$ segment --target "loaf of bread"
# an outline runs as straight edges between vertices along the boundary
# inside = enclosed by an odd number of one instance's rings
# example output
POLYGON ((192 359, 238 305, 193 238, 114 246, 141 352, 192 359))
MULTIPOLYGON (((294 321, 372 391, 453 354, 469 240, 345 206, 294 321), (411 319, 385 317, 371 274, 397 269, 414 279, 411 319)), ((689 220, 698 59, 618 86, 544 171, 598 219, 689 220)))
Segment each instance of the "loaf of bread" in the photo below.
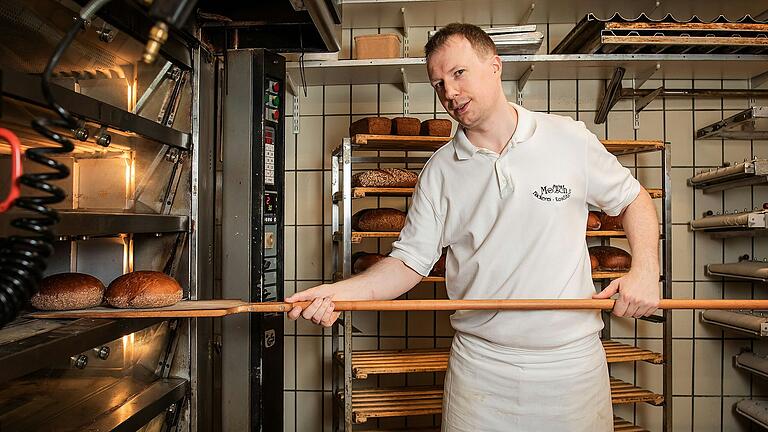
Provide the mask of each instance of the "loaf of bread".
POLYGON ((589 254, 591 269, 593 271, 597 270, 599 266, 599 261, 597 257, 593 254, 590 252, 589 254))
POLYGON ((387 135, 391 133, 392 127, 392 122, 389 118, 383 117, 366 117, 351 123, 349 131, 351 137, 357 134, 366 134, 387 135))
POLYGON ((396 135, 411 136, 418 136, 420 133, 421 122, 418 118, 408 117, 397 117, 392 119, 392 134, 396 135))
POLYGON ((597 258, 598 264, 598 268, 602 270, 613 271, 622 271, 629 270, 631 266, 631 255, 622 249, 611 246, 595 246, 589 248, 589 254, 597 258))
POLYGON ((366 209, 359 211, 352 216, 352 226, 353 230, 360 231, 395 232, 402 230, 405 224, 406 217, 406 213, 393 208, 378 208, 374 209, 366 209))
POLYGON ((352 272, 356 274, 364 271, 371 267, 378 262, 386 258, 386 256, 378 253, 356 252, 352 257, 352 272))
POLYGON ((619 231, 623 230, 622 219, 624 218, 621 216, 610 216, 605 213, 600 212, 600 222, 603 230, 608 231, 619 231))
POLYGON ((415 187, 418 177, 416 173, 407 170, 396 168, 384 168, 371 170, 355 174, 352 178, 352 183, 353 187, 415 187))
POLYGON ((430 276, 443 277, 445 276, 445 272, 446 270, 445 265, 446 255, 444 252, 440 257, 433 267, 429 274, 430 276))
POLYGON ((54 310, 52 311, 83 309, 94 307, 102 304, 105 288, 103 283, 95 277, 81 273, 60 273, 45 278, 41 281, 38 292, 31 299, 31 305, 40 310, 54 310))
POLYGON ((421 126, 420 135, 429 136, 450 137, 451 135, 452 124, 451 124, 450 120, 444 119, 432 119, 421 122, 421 126))
POLYGON ((119 308, 151 308, 175 305, 182 297, 182 288, 176 280, 162 272, 148 271, 136 271, 119 277, 110 284, 106 292, 106 301, 112 306, 119 308))
POLYGON ((588 214, 587 225, 587 231, 593 231, 600 230, 601 226, 600 218, 599 216, 599 212, 590 211, 588 214))

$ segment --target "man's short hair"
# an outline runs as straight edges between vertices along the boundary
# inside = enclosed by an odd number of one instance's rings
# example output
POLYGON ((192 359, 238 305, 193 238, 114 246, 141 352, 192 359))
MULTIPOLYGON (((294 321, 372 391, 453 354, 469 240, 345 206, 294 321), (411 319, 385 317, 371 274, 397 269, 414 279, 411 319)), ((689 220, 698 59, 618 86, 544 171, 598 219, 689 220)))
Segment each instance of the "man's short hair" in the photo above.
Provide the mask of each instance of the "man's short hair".
POLYGON ((471 24, 461 23, 451 23, 437 31, 433 37, 429 39, 425 46, 425 57, 429 58, 437 49, 441 47, 454 35, 459 35, 465 38, 471 45, 478 55, 497 55, 496 47, 493 41, 487 33, 479 27, 471 24))

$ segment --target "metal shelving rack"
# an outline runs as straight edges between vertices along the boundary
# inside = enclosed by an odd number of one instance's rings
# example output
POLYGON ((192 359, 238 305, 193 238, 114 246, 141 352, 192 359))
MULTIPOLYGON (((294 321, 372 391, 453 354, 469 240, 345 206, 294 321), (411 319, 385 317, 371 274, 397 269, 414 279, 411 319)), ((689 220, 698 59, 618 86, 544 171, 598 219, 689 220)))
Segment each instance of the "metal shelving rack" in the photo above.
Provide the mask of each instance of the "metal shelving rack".
MULTIPOLYGON (((334 358, 332 373, 334 399, 333 420, 334 430, 353 431, 353 426, 374 418, 432 414, 441 413, 442 387, 379 388, 353 391, 353 381, 376 375, 445 371, 450 351, 443 348, 427 349, 353 351, 352 312, 344 312, 340 321, 332 328, 332 350, 334 358)), ((340 146, 331 155, 332 237, 332 261, 335 281, 352 275, 352 245, 366 237, 395 239, 399 233, 372 233, 352 232, 352 199, 368 196, 393 196, 410 197, 413 188, 351 188, 353 163, 424 163, 428 158, 420 157, 361 157, 353 156, 354 150, 393 151, 434 151, 451 138, 414 137, 410 142, 402 137, 359 135, 343 139, 340 146)), ((664 355, 610 340, 603 341, 609 363, 642 361, 662 365, 664 372, 663 394, 656 394, 617 379, 611 378, 612 399, 614 404, 637 403, 643 402, 664 407, 663 422, 665 431, 671 431, 672 421, 671 401, 672 365, 671 361, 672 343, 671 313, 665 310, 662 316, 652 321, 663 324, 664 355)), ((616 156, 646 152, 661 152, 663 184, 661 189, 648 189, 653 199, 663 199, 661 233, 663 261, 661 280, 665 298, 671 298, 671 153, 667 144, 660 141, 615 141, 603 140, 603 145, 616 156)), ((625 236, 621 231, 592 231, 587 237, 606 239, 625 236)), ((623 276, 626 272, 594 272, 593 280, 606 281, 623 276)), ((645 431, 616 416, 614 423, 623 430, 639 432, 645 431)), ((427 277, 423 282, 445 282, 442 277, 427 277)), ((609 320, 604 336, 610 337, 609 320)))

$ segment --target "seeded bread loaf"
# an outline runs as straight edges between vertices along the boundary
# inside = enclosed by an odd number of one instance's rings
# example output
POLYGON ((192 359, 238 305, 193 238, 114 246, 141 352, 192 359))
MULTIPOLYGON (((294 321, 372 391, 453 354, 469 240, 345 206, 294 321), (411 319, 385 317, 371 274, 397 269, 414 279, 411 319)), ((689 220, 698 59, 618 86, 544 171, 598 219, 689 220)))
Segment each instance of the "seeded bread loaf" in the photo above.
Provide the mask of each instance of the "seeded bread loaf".
POLYGON ((600 218, 599 216, 599 212, 590 211, 588 214, 587 225, 587 231, 593 231, 600 230, 601 226, 600 218))
POLYGON ((416 173, 407 170, 396 168, 384 168, 371 170, 355 174, 352 178, 352 183, 353 187, 415 187, 418 177, 416 173))
POLYGON ((161 272, 149 271, 136 271, 119 277, 110 284, 106 292, 106 300, 112 306, 119 308, 151 308, 175 305, 182 297, 182 288, 176 280, 161 272))
POLYGON ((420 135, 427 136, 450 137, 451 135, 452 124, 451 124, 450 120, 444 119, 432 119, 421 122, 421 126, 420 135))
POLYGON ((378 208, 374 209, 366 209, 359 211, 352 216, 352 226, 353 230, 360 231, 396 232, 402 230, 405 224, 406 217, 406 213, 396 209, 390 208, 378 208))
POLYGON ((629 270, 631 266, 631 255, 622 249, 611 246, 595 246, 589 248, 589 253, 598 259, 598 268, 602 270, 613 271, 622 271, 629 270))
POLYGON ((589 256, 590 260, 591 270, 594 271, 599 267, 599 261, 597 257, 594 254, 590 253, 589 256))
POLYGON ((352 123, 349 130, 350 136, 358 134, 366 134, 387 135, 391 133, 392 127, 392 122, 389 118, 383 117, 366 117, 352 123))
POLYGON ((360 273, 366 270, 378 262, 386 258, 386 256, 378 253, 356 252, 352 257, 352 272, 356 274, 356 273, 360 273))
POLYGON ((31 297, 31 305, 37 309, 58 311, 65 310, 85 309, 97 306, 102 303, 105 289, 103 283, 95 277, 81 273, 61 273, 44 278, 41 282, 38 293, 31 297))
POLYGON ((411 136, 418 136, 420 133, 421 122, 418 118, 408 117, 397 117, 392 119, 392 134, 396 135, 411 136))

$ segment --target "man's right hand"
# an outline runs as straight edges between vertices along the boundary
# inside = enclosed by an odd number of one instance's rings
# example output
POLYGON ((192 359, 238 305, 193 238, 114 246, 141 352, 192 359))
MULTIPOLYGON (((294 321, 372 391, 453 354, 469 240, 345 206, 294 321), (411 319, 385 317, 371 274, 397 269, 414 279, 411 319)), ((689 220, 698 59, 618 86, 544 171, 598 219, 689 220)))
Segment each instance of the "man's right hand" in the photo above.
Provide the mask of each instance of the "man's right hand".
POLYGON ((304 309, 300 305, 295 305, 288 314, 289 319, 296 320, 300 316, 315 323, 329 328, 340 316, 340 312, 335 312, 332 300, 337 290, 331 284, 325 284, 299 292, 285 299, 286 303, 292 303, 304 301, 311 301, 312 303, 304 309))

